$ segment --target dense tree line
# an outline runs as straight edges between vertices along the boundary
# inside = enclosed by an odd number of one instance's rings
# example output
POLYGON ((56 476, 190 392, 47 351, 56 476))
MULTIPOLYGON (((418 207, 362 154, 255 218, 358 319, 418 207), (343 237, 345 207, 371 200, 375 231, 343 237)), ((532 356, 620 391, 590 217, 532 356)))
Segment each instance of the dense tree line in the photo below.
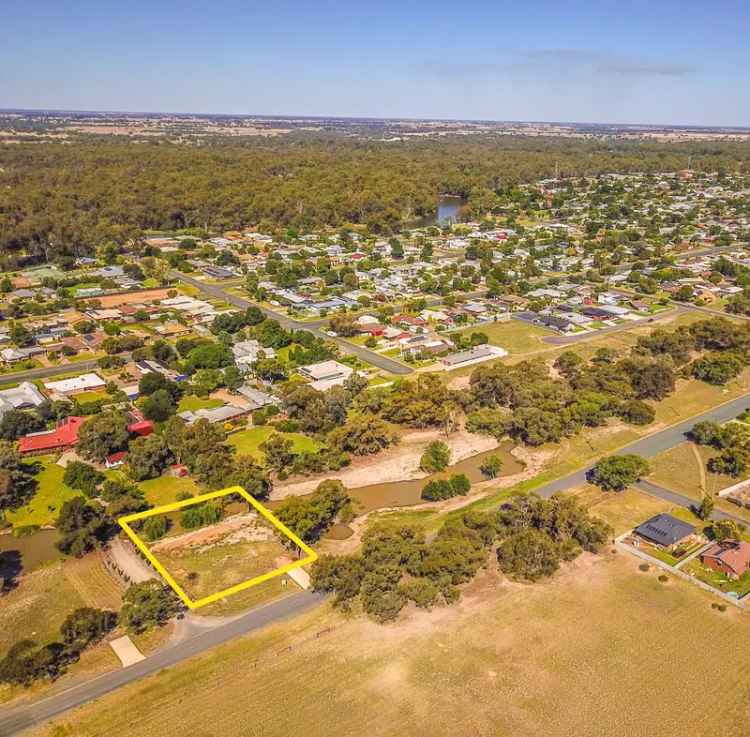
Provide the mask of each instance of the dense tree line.
POLYGON ((582 551, 597 552, 611 535, 611 529, 602 521, 591 517, 574 499, 556 496, 549 500, 528 496, 515 498, 494 512, 467 512, 458 517, 447 520, 429 542, 422 530, 409 526, 379 525, 366 530, 360 553, 343 556, 324 555, 313 565, 311 573, 315 590, 334 592, 336 605, 350 608, 358 599, 364 612, 380 622, 393 620, 409 601, 422 608, 455 602, 460 596, 459 586, 471 580, 487 561, 489 550, 496 545, 499 568, 509 577, 532 581, 554 573, 561 562, 575 558, 582 551))
POLYGON ((496 210, 520 198, 514 185, 553 174, 556 165, 565 176, 592 175, 605 172, 666 171, 683 168, 690 153, 696 170, 746 170, 750 147, 741 143, 668 144, 513 137, 472 139, 457 136, 401 143, 306 137, 271 139, 197 147, 160 143, 126 143, 109 140, 80 140, 64 143, 25 143, 0 148, 0 185, 5 193, 0 208, 0 251, 26 253, 43 262, 67 254, 78 255, 108 241, 122 243, 146 230, 198 229, 216 231, 259 225, 269 231, 278 226, 307 229, 324 225, 363 224, 375 231, 390 231, 435 209, 438 192, 450 192, 470 198, 469 214, 496 210))

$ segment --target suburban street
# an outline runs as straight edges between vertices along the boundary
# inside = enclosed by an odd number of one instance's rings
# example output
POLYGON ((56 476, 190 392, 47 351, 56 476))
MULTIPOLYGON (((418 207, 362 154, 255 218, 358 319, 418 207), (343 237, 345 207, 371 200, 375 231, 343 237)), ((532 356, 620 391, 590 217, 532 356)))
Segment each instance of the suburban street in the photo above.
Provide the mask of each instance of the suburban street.
POLYGON ((19 372, 9 373, 0 375, 0 385, 11 384, 56 376, 81 371, 88 371, 98 368, 98 358, 81 361, 55 366, 31 369, 19 372))
POLYGON ((180 272, 172 271, 169 276, 190 285, 213 297, 220 299, 241 309, 245 309, 251 306, 257 306, 267 317, 277 320, 284 329, 291 330, 306 330, 321 338, 334 341, 340 346, 345 353, 351 354, 370 364, 396 375, 408 375, 413 373, 413 368, 373 351, 340 338, 332 338, 319 328, 327 323, 325 319, 309 322, 293 320, 287 316, 225 291, 221 286, 210 284, 180 272))
MULTIPOLYGON (((683 422, 677 424, 627 445, 616 452, 617 455, 636 454, 647 458, 652 457, 685 441, 687 432, 698 422, 705 421, 726 422, 734 418, 750 406, 750 395, 745 395, 683 422)), ((594 464, 590 464, 584 468, 537 488, 535 492, 544 497, 549 497, 554 494, 586 483, 587 475, 594 464)), ((636 485, 640 490, 681 506, 688 507, 695 504, 695 500, 689 498, 648 481, 640 481, 636 485)), ((731 518, 747 523, 742 519, 716 509, 714 515, 716 519, 731 518)))
POLYGON ((298 615, 320 604, 324 600, 322 595, 306 592, 300 592, 252 611, 229 622, 207 630, 157 652, 132 666, 109 672, 91 680, 34 702, 8 709, 0 707, 0 737, 11 737, 67 711, 106 694, 114 690, 206 651, 233 638, 245 635, 266 625, 298 615))

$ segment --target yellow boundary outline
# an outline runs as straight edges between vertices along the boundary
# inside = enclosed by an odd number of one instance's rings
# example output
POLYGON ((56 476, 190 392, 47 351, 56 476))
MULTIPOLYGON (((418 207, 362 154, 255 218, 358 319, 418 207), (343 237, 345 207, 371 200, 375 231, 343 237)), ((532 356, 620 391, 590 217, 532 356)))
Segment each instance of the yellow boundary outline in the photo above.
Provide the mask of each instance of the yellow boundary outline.
POLYGON ((182 501, 160 506, 149 510, 124 516, 118 519, 119 525, 157 571, 172 588, 189 609, 196 609, 281 575, 315 561, 318 557, 316 553, 267 509, 239 485, 208 493, 182 501), (226 589, 198 600, 191 599, 149 549, 145 543, 131 527, 130 523, 191 506, 225 496, 231 494, 239 494, 279 531, 296 545, 305 553, 305 557, 226 589))

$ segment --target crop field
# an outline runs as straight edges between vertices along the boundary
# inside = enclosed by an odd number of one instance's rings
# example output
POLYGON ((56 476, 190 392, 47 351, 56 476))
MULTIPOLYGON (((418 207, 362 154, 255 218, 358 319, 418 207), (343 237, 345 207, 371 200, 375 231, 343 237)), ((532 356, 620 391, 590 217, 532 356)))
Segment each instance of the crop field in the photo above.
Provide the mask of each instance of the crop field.
POLYGON ((465 736, 523 737, 651 737, 654 714, 658 715, 660 737, 704 737, 711 734, 735 737, 746 734, 748 666, 736 656, 750 647, 748 615, 735 611, 719 612, 710 608, 711 597, 690 584, 672 579, 662 584, 653 570, 642 573, 630 556, 608 554, 580 559, 547 582, 528 586, 508 583, 491 571, 481 574, 457 606, 426 612, 413 611, 398 624, 382 627, 361 618, 347 619, 322 607, 305 616, 246 637, 107 696, 31 733, 36 736, 119 737, 198 735, 286 737, 303 727, 307 737, 413 735, 419 737, 465 736), (734 663, 716 678, 716 662, 734 663), (700 699, 689 685, 700 684, 700 699))

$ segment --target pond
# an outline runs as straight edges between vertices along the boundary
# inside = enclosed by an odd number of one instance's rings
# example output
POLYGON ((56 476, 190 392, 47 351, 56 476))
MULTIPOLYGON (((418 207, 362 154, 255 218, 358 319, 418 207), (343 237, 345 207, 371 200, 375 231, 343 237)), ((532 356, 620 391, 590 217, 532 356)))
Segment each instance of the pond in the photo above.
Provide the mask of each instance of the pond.
POLYGON ((429 216, 419 219, 415 227, 427 227, 435 225, 442 225, 450 222, 457 223, 460 210, 468 201, 460 196, 446 195, 440 195, 436 212, 429 216))

